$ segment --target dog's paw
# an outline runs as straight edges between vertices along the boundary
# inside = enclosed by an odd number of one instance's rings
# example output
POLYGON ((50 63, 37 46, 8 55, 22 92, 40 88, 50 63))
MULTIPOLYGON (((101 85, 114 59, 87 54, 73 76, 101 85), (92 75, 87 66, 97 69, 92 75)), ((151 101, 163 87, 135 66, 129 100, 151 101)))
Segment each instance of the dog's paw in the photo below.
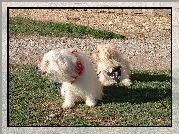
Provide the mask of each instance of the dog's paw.
POLYGON ((90 107, 94 107, 96 105, 96 101, 94 100, 86 100, 86 105, 90 107))
POLYGON ((124 79, 120 82, 123 84, 125 85, 123 86, 129 86, 133 83, 129 80, 131 79, 124 79))
POLYGON ((65 109, 70 108, 74 106, 74 103, 69 103, 65 102, 62 104, 62 108, 65 109))

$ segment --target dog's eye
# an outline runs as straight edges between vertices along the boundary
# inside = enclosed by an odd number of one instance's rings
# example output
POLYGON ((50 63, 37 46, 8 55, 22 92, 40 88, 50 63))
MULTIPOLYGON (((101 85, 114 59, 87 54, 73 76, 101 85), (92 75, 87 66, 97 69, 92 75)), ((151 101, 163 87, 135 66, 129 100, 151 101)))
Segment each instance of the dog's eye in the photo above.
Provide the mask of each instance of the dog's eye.
POLYGON ((50 63, 49 62, 48 60, 46 61, 45 62, 46 65, 50 63))

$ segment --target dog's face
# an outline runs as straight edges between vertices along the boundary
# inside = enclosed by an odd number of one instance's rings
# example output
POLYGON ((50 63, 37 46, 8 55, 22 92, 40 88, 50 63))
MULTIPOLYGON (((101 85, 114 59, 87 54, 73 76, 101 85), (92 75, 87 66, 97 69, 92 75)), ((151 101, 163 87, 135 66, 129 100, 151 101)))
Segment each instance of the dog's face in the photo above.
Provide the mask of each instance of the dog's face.
POLYGON ((95 61, 102 61, 106 62, 108 60, 115 60, 117 58, 117 54, 116 47, 114 46, 112 46, 108 44, 104 45, 101 45, 97 46, 97 50, 92 53, 92 55, 95 61))
POLYGON ((118 60, 118 54, 116 46, 108 44, 101 44, 103 45, 98 45, 97 48, 97 50, 92 53, 93 58, 95 62, 97 65, 97 71, 99 71, 107 69, 121 65, 117 62, 118 60))
POLYGON ((56 82, 62 81, 60 82, 66 81, 70 81, 74 78, 71 78, 71 76, 76 75, 75 70, 74 72, 75 69, 77 58, 70 53, 70 52, 62 50, 52 50, 44 54, 44 56, 42 60, 38 66, 38 70, 40 71, 42 75, 46 76, 52 80, 56 82))

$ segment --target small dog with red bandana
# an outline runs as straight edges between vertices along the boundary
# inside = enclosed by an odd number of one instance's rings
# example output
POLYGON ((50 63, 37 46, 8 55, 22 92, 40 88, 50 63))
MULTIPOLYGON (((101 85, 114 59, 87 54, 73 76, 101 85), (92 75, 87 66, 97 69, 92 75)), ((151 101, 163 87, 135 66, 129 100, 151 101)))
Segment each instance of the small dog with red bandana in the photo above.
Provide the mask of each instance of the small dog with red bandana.
POLYGON ((126 86, 130 86, 132 84, 129 78, 130 76, 130 67, 129 62, 125 59, 123 58, 122 54, 121 54, 117 51, 117 47, 115 45, 109 44, 101 44, 97 46, 97 50, 93 51, 92 56, 93 57, 95 62, 97 66, 97 75, 99 78, 99 79, 104 86, 108 86, 112 84, 121 82, 122 83, 126 86))
POLYGON ((41 74, 46 76, 55 82, 62 82, 61 93, 61 94, 64 99, 62 106, 63 109, 69 108, 74 106, 76 101, 80 100, 84 100, 86 104, 87 105, 91 107, 91 106, 95 106, 97 100, 101 100, 102 98, 103 93, 101 84, 99 80, 97 79, 95 70, 93 68, 92 63, 91 63, 83 52, 76 48, 68 48, 66 49, 58 49, 52 50, 44 54, 44 56, 41 62, 38 66, 38 70, 42 73, 41 74))

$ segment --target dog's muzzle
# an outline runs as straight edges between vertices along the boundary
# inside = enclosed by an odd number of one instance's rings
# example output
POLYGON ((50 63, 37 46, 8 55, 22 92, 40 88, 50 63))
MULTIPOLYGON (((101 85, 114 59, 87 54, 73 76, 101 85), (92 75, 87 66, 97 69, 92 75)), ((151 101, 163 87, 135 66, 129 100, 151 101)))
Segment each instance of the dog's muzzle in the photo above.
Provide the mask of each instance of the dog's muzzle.
POLYGON ((47 73, 46 71, 41 71, 41 69, 37 66, 36 65, 36 69, 41 75, 45 75, 46 77, 47 73))

